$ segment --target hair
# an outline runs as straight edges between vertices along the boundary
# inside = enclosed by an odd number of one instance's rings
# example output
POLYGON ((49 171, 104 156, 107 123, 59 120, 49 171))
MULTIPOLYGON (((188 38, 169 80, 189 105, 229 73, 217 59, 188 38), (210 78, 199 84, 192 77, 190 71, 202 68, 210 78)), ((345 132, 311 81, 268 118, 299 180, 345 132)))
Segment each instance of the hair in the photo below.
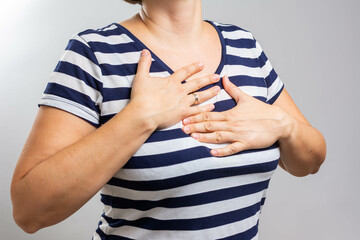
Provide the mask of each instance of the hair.
POLYGON ((140 4, 141 5, 142 4, 142 0, 124 0, 124 1, 129 3, 132 4, 140 4))

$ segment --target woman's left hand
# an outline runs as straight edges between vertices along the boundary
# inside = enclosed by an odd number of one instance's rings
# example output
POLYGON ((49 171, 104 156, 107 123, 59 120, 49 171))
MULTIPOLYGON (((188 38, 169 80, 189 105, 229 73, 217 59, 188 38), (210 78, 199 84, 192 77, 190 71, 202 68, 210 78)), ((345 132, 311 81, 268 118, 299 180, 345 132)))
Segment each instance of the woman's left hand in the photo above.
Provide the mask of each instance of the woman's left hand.
POLYGON ((185 133, 190 134, 195 139, 201 142, 214 143, 230 143, 225 148, 211 149, 211 154, 215 156, 224 156, 231 155, 249 149, 256 149, 269 147, 281 138, 285 138, 289 137, 291 129, 291 121, 288 114, 279 107, 267 104, 245 93, 235 85, 229 81, 228 77, 224 75, 223 80, 224 89, 237 102, 237 106, 227 111, 221 112, 207 112, 189 117, 183 120, 184 125, 183 130, 185 133))

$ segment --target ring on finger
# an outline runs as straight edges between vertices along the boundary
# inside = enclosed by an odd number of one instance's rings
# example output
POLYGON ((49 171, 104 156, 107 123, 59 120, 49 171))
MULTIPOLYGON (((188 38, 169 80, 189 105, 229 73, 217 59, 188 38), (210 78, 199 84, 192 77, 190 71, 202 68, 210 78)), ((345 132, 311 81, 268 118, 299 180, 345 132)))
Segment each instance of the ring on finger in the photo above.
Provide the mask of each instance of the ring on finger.
POLYGON ((195 98, 194 105, 196 105, 200 103, 200 99, 197 93, 193 93, 193 95, 195 98))

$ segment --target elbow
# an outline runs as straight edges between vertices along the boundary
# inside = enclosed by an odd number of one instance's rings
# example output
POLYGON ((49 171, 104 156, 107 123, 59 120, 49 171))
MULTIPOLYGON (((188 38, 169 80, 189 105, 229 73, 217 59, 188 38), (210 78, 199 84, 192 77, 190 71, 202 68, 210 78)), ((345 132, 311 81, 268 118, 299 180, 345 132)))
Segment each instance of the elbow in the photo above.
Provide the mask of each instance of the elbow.
POLYGON ((325 140, 323 145, 320 149, 322 150, 320 152, 319 150, 316 154, 312 154, 309 156, 301 158, 304 160, 299 161, 292 169, 288 168, 286 170, 291 174, 297 177, 304 177, 309 175, 313 175, 318 173, 321 167, 325 160, 326 156, 326 147, 325 140))
POLYGON ((309 175, 313 175, 318 173, 320 169, 323 162, 324 162, 325 158, 323 159, 320 158, 303 165, 303 166, 300 171, 294 171, 292 172, 290 171, 291 174, 297 177, 304 177, 309 175))
POLYGON ((15 186, 16 184, 12 183, 11 188, 11 197, 13 208, 13 218, 16 224, 25 232, 29 234, 32 234, 36 232, 42 228, 40 224, 38 222, 34 213, 29 212, 29 209, 33 209, 30 207, 26 207, 26 201, 22 198, 20 194, 17 194, 18 192, 15 186))
POLYGON ((14 207, 13 213, 13 217, 16 224, 25 232, 29 234, 33 234, 37 232, 37 231, 41 229, 41 227, 34 218, 29 216, 25 216, 25 215, 18 212, 14 207))
POLYGON ((310 174, 314 175, 315 174, 319 172, 320 168, 324 162, 326 158, 326 152, 327 152, 326 148, 326 144, 324 138, 323 140, 323 145, 322 150, 317 156, 312 166, 312 168, 310 174))
POLYGON ((320 157, 319 155, 319 157, 305 162, 299 163, 295 166, 292 166, 292 168, 285 166, 283 168, 292 175, 296 177, 304 177, 309 175, 313 175, 319 172, 321 166, 325 160, 325 155, 324 157, 320 157))

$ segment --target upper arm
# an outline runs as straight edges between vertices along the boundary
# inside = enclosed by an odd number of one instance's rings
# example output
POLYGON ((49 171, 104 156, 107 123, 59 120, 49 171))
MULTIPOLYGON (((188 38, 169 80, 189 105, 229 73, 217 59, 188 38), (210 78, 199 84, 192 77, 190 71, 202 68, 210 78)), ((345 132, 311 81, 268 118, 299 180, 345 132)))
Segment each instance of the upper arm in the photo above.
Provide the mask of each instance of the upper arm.
POLYGON ((13 176, 13 182, 25 176, 28 172, 38 164, 66 147, 74 143, 90 133, 100 126, 100 109, 99 104, 102 100, 102 94, 101 69, 94 53, 90 46, 83 38, 76 34, 69 41, 65 51, 52 74, 42 97, 39 103, 40 108, 32 128, 22 152, 13 176))
POLYGON ((56 108, 44 106, 41 106, 38 112, 35 120, 16 167, 13 177, 13 182, 14 182, 22 178, 33 168, 40 163, 66 147, 76 142, 92 132, 96 129, 95 127, 86 121, 72 114, 56 108))
POLYGON ((273 104, 275 106, 277 106, 281 108, 294 117, 298 120, 304 123, 309 124, 310 124, 300 111, 285 88, 284 88, 277 99, 276 100, 273 104))

